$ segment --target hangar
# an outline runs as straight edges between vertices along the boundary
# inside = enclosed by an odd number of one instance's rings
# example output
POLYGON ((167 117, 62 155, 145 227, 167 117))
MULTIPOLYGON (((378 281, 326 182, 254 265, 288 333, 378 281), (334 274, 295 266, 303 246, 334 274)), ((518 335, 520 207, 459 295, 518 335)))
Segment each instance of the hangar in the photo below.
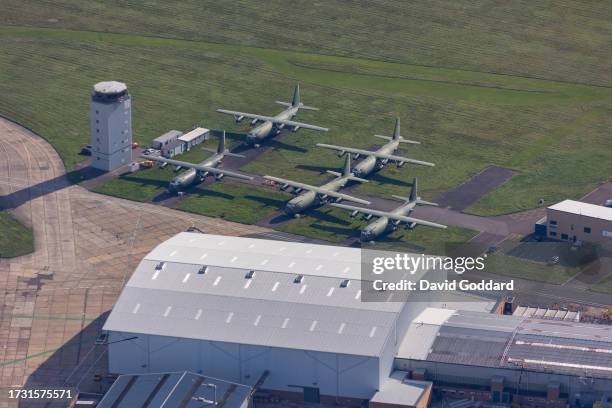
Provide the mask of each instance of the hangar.
MULTIPOLYGON (((288 398, 358 405, 381 390, 391 374, 395 355, 406 331, 419 309, 400 302, 361 302, 360 267, 360 249, 221 236, 184 232, 159 245, 142 260, 124 289, 104 327, 109 333, 109 370, 117 374, 177 371, 199 372, 229 381, 251 385, 265 380, 262 386, 288 398)), ((425 399, 429 388, 406 384, 413 394, 421 388, 425 399)), ((414 405, 423 405, 416 396, 414 405)))

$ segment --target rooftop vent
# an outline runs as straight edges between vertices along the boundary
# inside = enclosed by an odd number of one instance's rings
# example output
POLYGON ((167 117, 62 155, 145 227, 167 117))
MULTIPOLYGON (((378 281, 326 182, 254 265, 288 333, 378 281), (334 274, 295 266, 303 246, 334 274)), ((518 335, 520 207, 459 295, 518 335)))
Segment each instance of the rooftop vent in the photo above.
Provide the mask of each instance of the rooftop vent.
POLYGON ((198 274, 202 275, 207 273, 209 267, 205 265, 204 265, 198 270, 198 274))
POLYGON ((341 284, 340 282, 340 286, 341 288, 345 288, 349 286, 350 280, 346 279, 344 280, 342 280, 341 284))
POLYGON ((300 274, 301 275, 297 275, 294 280, 294 283, 298 284, 302 282, 304 277, 304 276, 300 274))
POLYGON ((255 273, 255 271, 254 270, 250 270, 246 273, 245 278, 246 279, 252 279, 254 277, 255 273))
POLYGON ((159 271, 163 270, 165 266, 165 262, 161 262, 159 263, 155 266, 155 270, 158 271, 159 271))

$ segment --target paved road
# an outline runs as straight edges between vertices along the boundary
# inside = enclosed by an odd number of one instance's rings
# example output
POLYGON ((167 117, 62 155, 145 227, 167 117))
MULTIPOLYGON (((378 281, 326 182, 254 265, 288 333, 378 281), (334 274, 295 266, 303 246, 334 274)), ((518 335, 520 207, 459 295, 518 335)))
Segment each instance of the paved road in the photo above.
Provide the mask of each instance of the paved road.
MULTIPOLYGON (((106 359, 101 356, 101 349, 93 348, 93 342, 103 322, 100 316, 111 308, 130 274, 141 258, 160 242, 178 232, 194 226, 205 232, 229 235, 244 235, 270 233, 270 229, 233 223, 218 219, 194 215, 150 204, 142 204, 92 193, 82 187, 70 184, 65 177, 62 162, 51 146, 42 139, 9 121, 0 119, 0 207, 7 208, 23 223, 33 228, 35 243, 35 253, 17 258, 0 260, 0 295, 2 304, 0 322, 0 388, 43 385, 89 388, 94 372, 103 372, 106 359)), ((0 407, 11 406, 8 402, 0 400, 0 407)))
POLYGON ((512 170, 496 166, 489 166, 463 183, 437 197, 435 201, 442 207, 447 207, 458 211, 462 211, 477 201, 483 196, 489 192, 494 190, 506 182, 517 173, 512 170))

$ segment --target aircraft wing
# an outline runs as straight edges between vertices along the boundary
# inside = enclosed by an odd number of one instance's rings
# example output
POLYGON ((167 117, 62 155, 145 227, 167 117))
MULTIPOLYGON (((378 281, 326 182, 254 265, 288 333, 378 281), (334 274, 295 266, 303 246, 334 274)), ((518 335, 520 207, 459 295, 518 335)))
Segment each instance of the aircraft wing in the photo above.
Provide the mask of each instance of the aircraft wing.
POLYGON ((361 199, 345 194, 339 192, 326 189, 319 187, 280 178, 269 176, 264 176, 264 179, 272 181, 294 187, 315 192, 318 194, 325 195, 336 198, 357 203, 365 205, 369 205, 371 202, 361 199))
POLYGON ((217 112, 238 117, 244 117, 252 119, 256 119, 260 121, 267 121, 272 122, 276 124, 280 124, 295 127, 303 128, 312 130, 323 131, 327 131, 330 129, 326 128, 317 126, 291 120, 281 120, 274 117, 260 115, 242 112, 228 110, 222 109, 216 109, 217 112))
POLYGON ((377 158, 391 160, 399 162, 409 163, 432 167, 436 164, 428 162, 412 159, 395 155, 389 155, 367 150, 353 148, 333 145, 318 143, 317 142, 317 146, 334 150, 341 152, 347 152, 367 156, 373 156, 377 158))
POLYGON ((371 215, 379 217, 387 217, 387 218, 404 222, 411 224, 412 223, 433 227, 437 228, 446 229, 448 226, 428 221, 406 216, 394 214, 393 213, 370 209, 368 208, 363 208, 354 206, 335 203, 331 203, 332 206, 352 211, 357 211, 362 213, 371 215))
POLYGON ((247 180, 252 180, 253 177, 228 170, 224 170, 209 166, 204 166, 192 163, 170 159, 162 157, 155 156, 141 155, 140 157, 144 159, 179 166, 186 168, 192 168, 200 171, 205 172, 211 173, 216 175, 219 174, 235 178, 247 180))

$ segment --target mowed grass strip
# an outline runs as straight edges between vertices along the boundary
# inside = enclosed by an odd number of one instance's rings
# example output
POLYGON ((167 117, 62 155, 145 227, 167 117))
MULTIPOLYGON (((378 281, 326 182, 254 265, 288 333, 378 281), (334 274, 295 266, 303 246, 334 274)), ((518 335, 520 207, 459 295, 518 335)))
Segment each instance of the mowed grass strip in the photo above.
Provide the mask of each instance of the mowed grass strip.
POLYGON ((32 230, 19 223, 10 213, 5 210, 0 212, 0 258, 11 258, 27 254, 34 251, 34 239, 32 230))
POLYGON ((150 201, 156 196, 166 191, 168 185, 171 179, 177 175, 168 166, 164 170, 155 165, 151 168, 144 168, 132 173, 125 173, 114 179, 108 181, 92 190, 98 193, 114 196, 140 202, 146 202, 150 201))
POLYGON ((612 161, 612 142, 608 136, 612 90, 607 88, 454 69, 447 69, 229 45, 125 35, 31 28, 1 27, 0 68, 9 78, 0 85, 0 112, 31 127, 53 142, 70 169, 79 159, 78 148, 89 141, 88 102, 92 83, 113 77, 127 82, 132 94, 135 140, 145 144, 171 128, 186 130, 197 124, 212 128, 245 131, 248 126, 213 112, 218 107, 272 114, 280 110, 273 100, 289 98, 294 82, 301 81, 303 102, 322 108, 319 112, 301 112, 297 119, 332 128, 325 134, 304 130, 289 135, 277 146, 242 169, 250 173, 267 174, 319 184, 326 180, 323 170, 342 166, 335 153, 315 147, 317 141, 372 149, 380 141, 370 136, 375 133, 391 133, 394 117, 401 116, 403 137, 420 140, 423 145, 402 147, 401 154, 437 163, 433 169, 407 165, 400 170, 390 166, 369 182, 354 189, 356 194, 388 196, 402 190, 413 176, 419 177, 422 197, 430 200, 492 164, 515 169, 520 174, 469 210, 475 213, 490 215, 533 208, 541 197, 549 203, 565 197, 576 198, 607 179, 612 161), (53 87, 32 86, 38 83, 53 83, 53 87))
POLYGON ((561 0, 554 2, 518 2, 492 3, 488 0, 435 0, 424 2, 406 2, 402 0, 350 3, 337 0, 298 3, 273 0, 262 3, 243 0, 221 3, 210 0, 184 0, 180 2, 157 0, 127 2, 116 0, 101 2, 94 0, 50 0, 42 4, 36 0, 3 0, 0 24, 49 27, 100 32, 111 32, 245 45, 272 49, 295 50, 321 54, 347 56, 429 66, 436 66, 603 85, 608 87, 612 82, 611 63, 612 45, 609 41, 612 23, 612 5, 608 2, 581 0, 561 0))
MULTIPOLYGON (((279 225, 278 229, 286 232, 339 243, 351 239, 359 239, 360 230, 370 222, 358 217, 351 218, 348 211, 327 206, 322 206, 308 212, 300 218, 291 219, 279 225)), ((400 229, 390 234, 380 237, 370 248, 375 249, 399 250, 407 252, 434 254, 444 254, 446 244, 466 242, 479 233, 475 231, 457 227, 450 227, 444 230, 425 227, 418 227, 412 230, 400 229)))
POLYGON ((217 182, 201 187, 194 188, 190 195, 178 204, 177 208, 181 210, 213 217, 219 217, 231 221, 247 224, 255 224, 270 216, 281 208, 289 197, 289 195, 261 188, 257 188, 247 184, 225 180, 217 182))

